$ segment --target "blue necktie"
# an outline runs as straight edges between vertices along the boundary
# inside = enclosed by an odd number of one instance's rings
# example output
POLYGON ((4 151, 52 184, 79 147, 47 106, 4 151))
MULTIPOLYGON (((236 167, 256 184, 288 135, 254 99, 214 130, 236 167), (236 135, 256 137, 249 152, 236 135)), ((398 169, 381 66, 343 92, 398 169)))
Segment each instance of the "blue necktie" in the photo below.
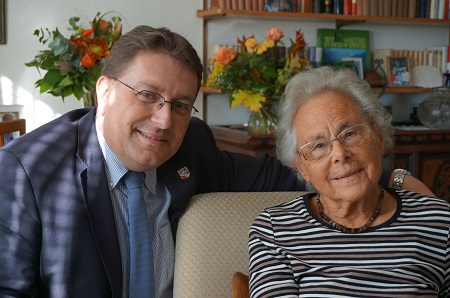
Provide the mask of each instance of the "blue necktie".
POLYGON ((143 297, 147 298, 155 296, 154 273, 152 242, 152 236, 146 210, 146 207, 142 192, 142 185, 145 177, 145 173, 129 172, 124 177, 125 186, 128 190, 127 198, 128 208, 130 248, 129 298, 143 297))

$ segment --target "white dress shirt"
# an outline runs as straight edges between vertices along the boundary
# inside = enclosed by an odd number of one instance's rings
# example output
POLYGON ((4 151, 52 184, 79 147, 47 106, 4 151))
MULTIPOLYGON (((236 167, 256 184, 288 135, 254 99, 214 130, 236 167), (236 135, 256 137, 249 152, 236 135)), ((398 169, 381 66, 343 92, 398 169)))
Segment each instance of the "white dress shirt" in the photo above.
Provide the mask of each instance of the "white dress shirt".
MULTIPOLYGON (((170 222, 168 216, 168 211, 171 201, 171 197, 169 191, 161 180, 157 179, 156 168, 145 173, 146 177, 144 181, 144 199, 147 206, 147 213, 151 227, 156 227, 155 236, 153 242, 154 264, 156 297, 169 298, 173 296, 173 281, 175 256, 174 243, 170 222)), ((126 197, 124 194, 124 185, 121 178, 129 171, 113 152, 106 143, 100 131, 97 126, 97 134, 100 146, 102 150, 104 158, 107 177, 112 201, 119 241, 122 259, 123 277, 123 288, 122 297, 127 298, 128 294, 129 266, 129 248, 128 215, 126 197)))

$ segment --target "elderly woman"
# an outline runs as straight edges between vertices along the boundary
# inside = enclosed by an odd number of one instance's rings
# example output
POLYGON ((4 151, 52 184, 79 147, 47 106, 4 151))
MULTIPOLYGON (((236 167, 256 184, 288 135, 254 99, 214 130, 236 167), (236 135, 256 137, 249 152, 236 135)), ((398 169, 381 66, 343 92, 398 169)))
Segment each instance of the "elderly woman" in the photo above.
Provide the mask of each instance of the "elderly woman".
POLYGON ((281 161, 298 173, 298 177, 310 185, 312 192, 289 202, 264 210, 256 219, 249 232, 250 274, 250 290, 253 297, 450 297, 450 215, 449 204, 441 199, 404 190, 384 189, 378 185, 382 169, 382 156, 393 144, 391 118, 366 82, 359 81, 351 70, 324 67, 304 72, 294 77, 287 86, 284 100, 281 104, 277 132, 277 154, 281 161))

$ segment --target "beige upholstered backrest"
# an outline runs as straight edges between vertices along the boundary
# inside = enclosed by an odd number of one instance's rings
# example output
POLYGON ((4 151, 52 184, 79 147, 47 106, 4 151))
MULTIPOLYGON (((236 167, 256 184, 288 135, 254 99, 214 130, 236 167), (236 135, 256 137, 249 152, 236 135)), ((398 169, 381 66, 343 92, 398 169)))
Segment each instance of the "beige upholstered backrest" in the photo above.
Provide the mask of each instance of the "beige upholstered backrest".
POLYGON ((225 192, 221 193, 208 193, 195 196, 191 201, 185 213, 180 220, 176 238, 175 276, 174 285, 174 298, 231 297, 231 279, 233 272, 239 271, 248 274, 248 230, 255 218, 263 209, 295 198, 302 194, 301 192, 247 192, 243 193, 235 192, 225 192))

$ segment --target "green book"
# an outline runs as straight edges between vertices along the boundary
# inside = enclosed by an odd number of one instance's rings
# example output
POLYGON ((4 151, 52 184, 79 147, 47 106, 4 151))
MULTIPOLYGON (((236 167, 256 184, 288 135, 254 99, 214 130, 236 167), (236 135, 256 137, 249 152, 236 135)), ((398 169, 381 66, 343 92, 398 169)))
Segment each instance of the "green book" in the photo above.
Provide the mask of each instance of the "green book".
POLYGON ((348 60, 348 58, 360 58, 363 62, 363 70, 371 69, 370 47, 369 32, 368 30, 354 30, 332 29, 318 29, 317 38, 318 36, 317 46, 322 48, 322 65, 330 65, 337 66, 342 65, 342 61, 348 60))

